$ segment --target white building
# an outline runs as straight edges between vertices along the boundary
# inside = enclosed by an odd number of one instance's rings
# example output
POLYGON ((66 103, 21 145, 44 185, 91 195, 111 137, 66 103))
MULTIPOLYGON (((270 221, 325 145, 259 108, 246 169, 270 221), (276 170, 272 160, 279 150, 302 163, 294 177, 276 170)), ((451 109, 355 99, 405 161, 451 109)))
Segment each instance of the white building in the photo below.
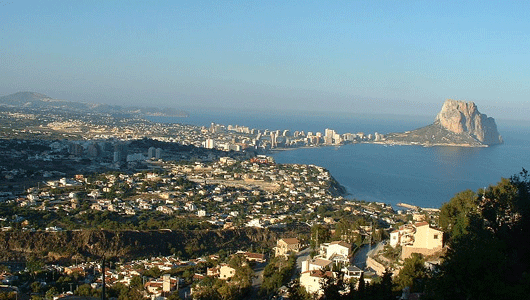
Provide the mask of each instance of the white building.
POLYGON ((208 149, 212 149, 216 147, 216 144, 214 140, 210 138, 208 140, 207 138, 205 142, 204 143, 204 147, 208 149))
POLYGON ((322 295, 323 291, 322 286, 324 282, 325 277, 333 277, 333 273, 329 271, 325 272, 320 270, 314 270, 310 271, 302 272, 300 276, 300 285, 306 289, 309 294, 315 294, 319 296, 322 295))
POLYGON ((301 272, 311 271, 318 270, 323 270, 327 267, 332 267, 330 266, 334 263, 331 261, 326 259, 320 258, 312 258, 314 259, 309 259, 303 262, 301 272))
POLYGON ((155 147, 150 147, 148 150, 148 158, 154 158, 156 154, 155 155, 156 150, 155 147))

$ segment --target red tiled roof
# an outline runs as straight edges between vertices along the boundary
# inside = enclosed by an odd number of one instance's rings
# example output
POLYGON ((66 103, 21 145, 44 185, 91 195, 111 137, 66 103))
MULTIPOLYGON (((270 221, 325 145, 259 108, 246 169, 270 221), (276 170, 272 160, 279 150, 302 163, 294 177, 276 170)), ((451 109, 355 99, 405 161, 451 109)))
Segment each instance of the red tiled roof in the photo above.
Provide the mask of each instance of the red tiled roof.
POLYGON ((284 238, 282 239, 285 243, 290 244, 298 244, 299 242, 297 238, 284 238))
POLYGON ((343 241, 334 241, 330 243, 330 245, 337 244, 344 247, 351 248, 351 245, 350 244, 343 241))
POLYGON ((264 259, 265 255, 264 254, 256 253, 250 253, 248 252, 244 254, 246 255, 246 256, 250 258, 264 259))

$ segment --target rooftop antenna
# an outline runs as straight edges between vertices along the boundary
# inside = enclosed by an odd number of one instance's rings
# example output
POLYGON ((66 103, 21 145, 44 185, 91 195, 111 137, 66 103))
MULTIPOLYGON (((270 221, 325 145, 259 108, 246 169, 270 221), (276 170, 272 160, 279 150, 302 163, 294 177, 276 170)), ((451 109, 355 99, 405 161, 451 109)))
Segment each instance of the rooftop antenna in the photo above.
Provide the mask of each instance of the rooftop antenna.
POLYGON ((319 228, 317 225, 316 236, 316 244, 315 248, 319 247, 318 238, 319 228))
POLYGON ((106 294, 105 296, 106 290, 105 273, 105 256, 103 256, 101 267, 102 271, 102 295, 101 299, 104 300, 106 300, 106 294))
POLYGON ((370 234, 369 247, 369 251, 371 251, 372 238, 373 230, 373 220, 371 221, 370 234))

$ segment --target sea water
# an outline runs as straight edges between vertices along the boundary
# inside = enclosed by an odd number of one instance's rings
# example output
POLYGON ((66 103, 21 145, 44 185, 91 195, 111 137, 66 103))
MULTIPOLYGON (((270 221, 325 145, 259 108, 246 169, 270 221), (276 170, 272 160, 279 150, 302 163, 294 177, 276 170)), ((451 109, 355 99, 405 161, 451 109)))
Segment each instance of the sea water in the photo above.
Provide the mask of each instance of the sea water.
MULTIPOLYGON (((373 144, 351 144, 347 145, 309 148, 274 152, 273 156, 278 163, 294 163, 319 165, 329 170, 334 178, 346 188, 349 194, 347 197, 360 200, 384 202, 395 205, 400 202, 426 207, 439 208, 443 203, 448 201, 457 193, 468 189, 475 190, 497 183, 503 177, 507 178, 520 172, 524 168, 530 168, 530 128, 523 122, 497 121, 498 129, 504 140, 504 144, 483 148, 451 147, 396 146, 373 144)), ((327 128, 333 129, 340 134, 348 132, 380 133, 399 132, 415 129, 432 123, 432 117, 426 117, 338 114, 282 113, 268 113, 204 112, 192 114, 187 118, 153 118, 154 121, 180 123, 207 126, 212 122, 225 125, 240 125, 260 129, 302 131, 323 132, 327 128)))

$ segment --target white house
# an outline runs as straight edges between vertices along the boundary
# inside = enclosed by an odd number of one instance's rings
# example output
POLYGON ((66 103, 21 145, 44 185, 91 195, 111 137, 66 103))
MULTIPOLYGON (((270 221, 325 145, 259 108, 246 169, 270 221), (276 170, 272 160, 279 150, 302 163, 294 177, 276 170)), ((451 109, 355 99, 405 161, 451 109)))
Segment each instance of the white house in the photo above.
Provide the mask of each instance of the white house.
POLYGON ((319 296, 323 293, 322 285, 325 277, 333 277, 333 273, 329 271, 325 272, 320 270, 311 270, 313 271, 308 271, 301 273, 300 278, 300 285, 304 287, 309 294, 315 294, 319 296))
POLYGON ((327 267, 332 265, 334 263, 330 260, 329 260, 321 258, 312 258, 314 259, 309 259, 303 262, 302 265, 302 272, 317 270, 323 270, 327 267))

